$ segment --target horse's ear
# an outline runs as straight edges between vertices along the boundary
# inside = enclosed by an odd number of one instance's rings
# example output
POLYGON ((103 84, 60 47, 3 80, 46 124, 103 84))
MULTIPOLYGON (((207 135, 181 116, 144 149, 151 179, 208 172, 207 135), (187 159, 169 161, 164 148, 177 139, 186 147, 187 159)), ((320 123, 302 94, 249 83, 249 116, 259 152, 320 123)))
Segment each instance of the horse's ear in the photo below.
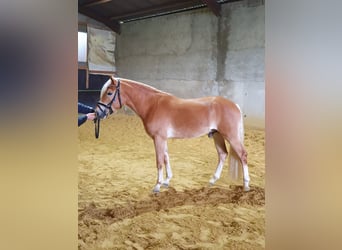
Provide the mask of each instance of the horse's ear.
POLYGON ((115 84, 115 80, 114 76, 110 76, 111 81, 114 86, 115 84))

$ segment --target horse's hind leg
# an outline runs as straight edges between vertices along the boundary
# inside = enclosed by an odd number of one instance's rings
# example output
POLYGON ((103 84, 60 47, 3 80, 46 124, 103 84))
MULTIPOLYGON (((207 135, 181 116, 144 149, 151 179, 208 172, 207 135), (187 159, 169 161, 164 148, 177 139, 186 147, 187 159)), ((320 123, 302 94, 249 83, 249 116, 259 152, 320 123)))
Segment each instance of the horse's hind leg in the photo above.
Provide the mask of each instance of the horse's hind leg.
MULTIPOLYGON (((247 153, 242 143, 237 139, 232 139, 229 141, 231 146, 236 153, 236 154, 239 158, 240 161, 242 165, 243 175, 243 187, 244 191, 248 191, 250 190, 249 185, 250 178, 249 175, 247 161, 247 153)), ((231 155, 232 156, 233 156, 232 152, 231 155)))
POLYGON ((214 139, 215 145, 218 155, 218 164, 215 172, 213 176, 209 181, 210 185, 213 185, 220 177, 224 163, 225 160, 228 154, 225 143, 224 139, 220 133, 218 132, 216 132, 212 134, 212 135, 214 139))

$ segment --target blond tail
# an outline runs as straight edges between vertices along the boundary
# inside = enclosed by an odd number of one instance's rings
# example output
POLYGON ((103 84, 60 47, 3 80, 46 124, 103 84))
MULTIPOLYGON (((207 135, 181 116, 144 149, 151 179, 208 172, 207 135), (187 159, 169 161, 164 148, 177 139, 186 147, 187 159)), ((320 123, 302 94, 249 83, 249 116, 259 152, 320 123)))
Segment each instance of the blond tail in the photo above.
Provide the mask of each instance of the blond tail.
MULTIPOLYGON (((242 168, 238 166, 241 165, 240 159, 239 158, 234 149, 230 145, 229 160, 229 171, 230 175, 233 180, 237 180, 242 177, 242 168)), ((236 105, 240 111, 241 116, 238 128, 238 135, 241 142, 242 144, 244 140, 244 129, 243 118, 242 113, 240 108, 236 103, 236 105)))

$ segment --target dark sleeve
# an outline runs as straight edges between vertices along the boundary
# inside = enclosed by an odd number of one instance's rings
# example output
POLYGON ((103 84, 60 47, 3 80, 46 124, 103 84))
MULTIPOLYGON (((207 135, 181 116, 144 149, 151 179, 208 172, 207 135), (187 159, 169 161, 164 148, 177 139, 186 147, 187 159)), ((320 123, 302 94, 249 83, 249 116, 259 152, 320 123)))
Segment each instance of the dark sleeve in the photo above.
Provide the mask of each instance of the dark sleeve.
POLYGON ((80 126, 87 121, 87 115, 80 115, 78 118, 78 126, 80 126))
POLYGON ((96 111, 91 107, 84 104, 78 102, 78 113, 84 113, 82 114, 92 113, 96 111))

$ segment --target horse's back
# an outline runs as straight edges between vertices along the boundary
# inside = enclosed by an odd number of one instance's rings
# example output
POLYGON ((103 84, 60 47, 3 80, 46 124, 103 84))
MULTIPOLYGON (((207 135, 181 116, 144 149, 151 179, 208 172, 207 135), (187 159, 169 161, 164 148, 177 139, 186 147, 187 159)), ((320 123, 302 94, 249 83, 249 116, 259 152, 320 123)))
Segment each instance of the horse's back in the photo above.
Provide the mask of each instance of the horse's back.
POLYGON ((209 118, 207 119, 212 119, 217 117, 234 116, 240 114, 240 109, 235 103, 228 99, 220 96, 211 96, 198 98, 188 99, 179 98, 171 95, 166 95, 161 97, 157 104, 156 111, 158 115, 165 114, 169 117, 172 116, 185 116, 188 118, 195 116, 204 116, 209 118))

